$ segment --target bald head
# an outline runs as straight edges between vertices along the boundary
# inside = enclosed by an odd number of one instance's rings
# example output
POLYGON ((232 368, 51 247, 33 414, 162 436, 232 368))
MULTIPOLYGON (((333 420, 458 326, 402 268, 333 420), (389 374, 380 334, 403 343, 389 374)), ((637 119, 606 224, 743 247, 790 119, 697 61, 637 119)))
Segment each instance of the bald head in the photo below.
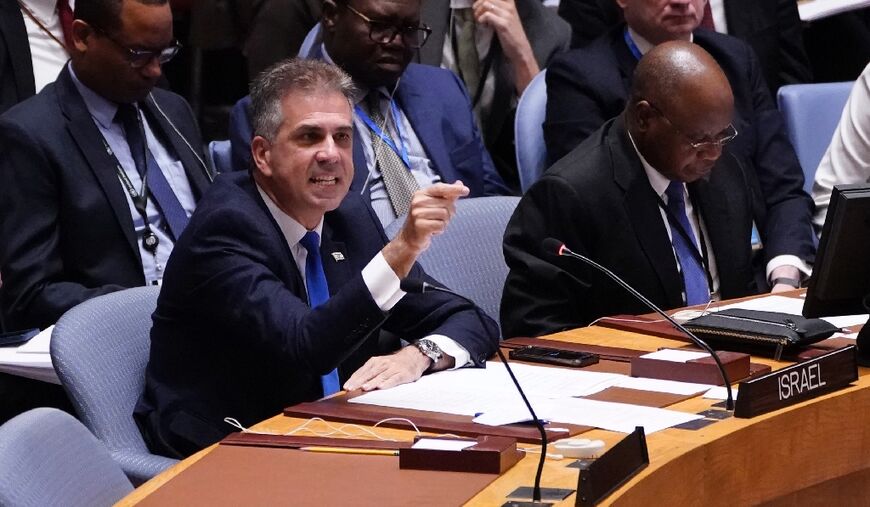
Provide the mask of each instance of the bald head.
POLYGON ((734 102, 729 82, 718 64, 705 50, 694 44, 683 41, 671 41, 656 46, 641 59, 634 73, 630 99, 626 108, 626 124, 642 155, 661 173, 673 180, 690 181, 706 175, 721 154, 721 146, 715 142, 730 134, 734 102))

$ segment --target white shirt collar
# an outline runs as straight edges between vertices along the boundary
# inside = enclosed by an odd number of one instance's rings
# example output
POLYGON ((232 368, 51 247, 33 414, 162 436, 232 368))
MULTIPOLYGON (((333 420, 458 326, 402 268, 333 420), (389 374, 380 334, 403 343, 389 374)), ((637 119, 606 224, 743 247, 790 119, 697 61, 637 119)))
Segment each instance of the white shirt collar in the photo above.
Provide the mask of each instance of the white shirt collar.
MULTIPOLYGON (((650 42, 635 31, 630 27, 628 27, 628 31, 631 38, 642 55, 644 55, 655 46, 655 45, 650 42)), ((689 42, 693 42, 693 33, 690 33, 689 42)))
MULTIPOLYGON (((264 191, 257 183, 257 189, 271 214, 276 221, 289 246, 293 248, 297 246, 303 237, 308 231, 305 227, 281 210, 264 191)), ((318 236, 322 237, 323 217, 314 229, 318 236)))

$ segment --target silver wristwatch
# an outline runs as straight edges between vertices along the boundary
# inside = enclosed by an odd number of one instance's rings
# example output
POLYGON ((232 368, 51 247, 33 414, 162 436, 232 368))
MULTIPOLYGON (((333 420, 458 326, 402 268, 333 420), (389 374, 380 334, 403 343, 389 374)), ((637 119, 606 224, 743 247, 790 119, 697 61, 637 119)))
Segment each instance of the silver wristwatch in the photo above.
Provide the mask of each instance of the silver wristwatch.
POLYGON ((414 344, 422 354, 432 360, 433 367, 442 358, 443 352, 434 341, 427 339, 420 339, 414 343, 414 344))

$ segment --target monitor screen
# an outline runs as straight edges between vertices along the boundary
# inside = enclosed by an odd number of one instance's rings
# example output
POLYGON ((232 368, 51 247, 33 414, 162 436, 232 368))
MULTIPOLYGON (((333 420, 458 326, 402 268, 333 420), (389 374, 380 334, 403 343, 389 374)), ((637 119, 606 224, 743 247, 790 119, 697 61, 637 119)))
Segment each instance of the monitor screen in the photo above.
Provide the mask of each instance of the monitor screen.
POLYGON ((869 313, 865 305, 870 304, 870 184, 840 185, 834 187, 822 233, 812 275, 809 282, 802 314, 807 317, 836 316, 869 313))

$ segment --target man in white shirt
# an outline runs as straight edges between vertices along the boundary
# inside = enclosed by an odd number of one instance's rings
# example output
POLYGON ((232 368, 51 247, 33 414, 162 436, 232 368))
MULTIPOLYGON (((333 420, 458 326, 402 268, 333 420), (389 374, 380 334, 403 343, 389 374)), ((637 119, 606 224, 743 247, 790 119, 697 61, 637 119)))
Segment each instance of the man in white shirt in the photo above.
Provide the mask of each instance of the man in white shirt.
POLYGON ((74 0, 0 0, 0 114, 15 104, 37 93, 47 84, 54 81, 69 58, 68 48, 71 34, 74 0))

